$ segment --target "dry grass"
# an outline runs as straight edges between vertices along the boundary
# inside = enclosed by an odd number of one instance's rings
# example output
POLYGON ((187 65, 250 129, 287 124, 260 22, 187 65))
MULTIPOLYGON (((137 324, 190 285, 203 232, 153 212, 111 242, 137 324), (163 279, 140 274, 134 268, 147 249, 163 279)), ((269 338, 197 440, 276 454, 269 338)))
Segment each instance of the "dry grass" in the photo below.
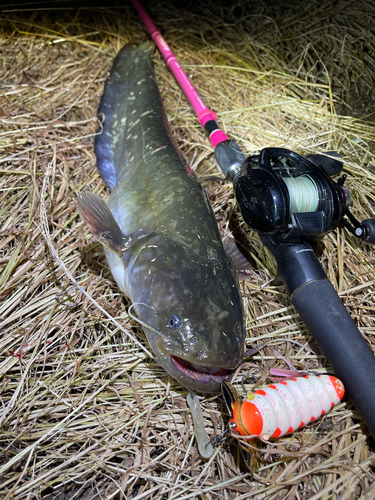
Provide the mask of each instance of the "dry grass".
MULTIPOLYGON (((1 39, 0 198, 0 398, 0 498, 40 498, 233 499, 373 499, 374 459, 371 441, 349 399, 324 418, 278 443, 265 445, 264 462, 254 478, 239 467, 237 449, 227 443, 219 445, 208 462, 199 458, 192 433, 192 421, 186 402, 186 392, 124 332, 124 328, 149 348, 141 333, 128 316, 126 302, 113 282, 100 245, 92 241, 76 210, 76 194, 86 188, 104 196, 108 193, 95 168, 93 138, 97 127, 96 110, 113 57, 125 43, 143 40, 147 36, 131 7, 27 12, 3 12, 0 18, 1 39), (56 253, 85 293, 76 288, 56 260, 56 253), (43 213, 46 217, 53 252, 43 236, 43 213)), ((219 1, 193 5, 190 11, 151 1, 148 9, 209 107, 216 111, 225 130, 250 154, 265 146, 284 146, 303 154, 336 149, 343 156, 356 214, 361 219, 375 216, 374 124, 351 116, 362 109, 350 110, 346 102, 357 86, 367 107, 367 90, 373 89, 375 42, 373 31, 375 8, 372 2, 360 1, 355 6, 317 2, 283 2, 283 7, 243 2, 232 8, 219 1)), ((271 285, 275 263, 256 235, 245 229, 232 203, 233 195, 229 183, 210 183, 206 186, 224 235, 229 227, 245 238, 257 266, 250 280, 242 283, 249 338, 247 348, 265 339, 293 339, 318 351, 283 289, 271 285)), ((319 248, 322 265, 371 347, 374 343, 374 247, 358 242, 341 228, 325 238, 319 248)), ((200 175, 218 174, 209 141, 159 54, 155 54, 156 70, 172 131, 183 153, 200 175)), ((285 341, 275 348, 297 368, 325 370, 324 357, 285 341)), ((208 435, 218 434, 226 427, 227 417, 219 395, 202 400, 208 435)), ((264 377, 269 367, 288 367, 275 351, 267 348, 244 365, 236 381, 248 372, 264 377)))

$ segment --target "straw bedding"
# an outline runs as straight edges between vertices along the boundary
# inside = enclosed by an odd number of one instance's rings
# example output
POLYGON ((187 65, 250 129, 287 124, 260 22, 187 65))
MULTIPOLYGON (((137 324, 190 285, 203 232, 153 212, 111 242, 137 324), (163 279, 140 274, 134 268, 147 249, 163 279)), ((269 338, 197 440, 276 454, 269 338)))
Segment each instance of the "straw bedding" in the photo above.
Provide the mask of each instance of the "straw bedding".
MULTIPOLYGON (((373 442, 348 398, 325 417, 279 441, 263 444, 261 469, 252 476, 240 464, 237 447, 230 440, 218 445, 211 460, 200 459, 193 436, 192 421, 186 402, 187 393, 141 349, 148 346, 140 330, 128 315, 128 305, 111 277, 100 245, 94 241, 76 212, 76 194, 87 189, 106 198, 109 193, 95 168, 93 141, 98 124, 96 110, 113 57, 124 44, 143 40, 148 36, 131 6, 75 8, 68 2, 33 11, 4 7, 1 15, 0 226, 0 498, 31 498, 234 499, 369 499, 375 497, 373 442)), ((355 215, 362 219, 375 216, 375 190, 373 101, 375 39, 374 34, 375 8, 372 2, 283 2, 238 2, 232 6, 220 1, 188 4, 183 8, 167 2, 148 2, 147 9, 210 108, 215 110, 225 131, 249 154, 268 146, 283 146, 302 154, 336 149, 343 157, 355 215)), ((249 349, 267 339, 290 339, 310 348, 288 342, 265 348, 242 366, 235 383, 241 391, 240 378, 248 374, 266 379, 270 367, 308 369, 323 372, 330 368, 290 303, 285 290, 271 282, 276 270, 273 258, 241 220, 229 182, 206 181, 206 187, 223 235, 233 232, 247 247, 256 265, 250 279, 242 282, 249 349)), ((340 227, 319 244, 318 255, 327 274, 370 346, 374 347, 374 246, 361 243, 340 227)), ((159 54, 155 53, 156 71, 173 136, 195 172, 201 177, 219 174, 208 139, 159 54)), ((217 435, 226 428, 228 416, 219 395, 201 399, 208 435, 217 435)), ((248 378, 245 387, 251 389, 252 379, 248 378)))

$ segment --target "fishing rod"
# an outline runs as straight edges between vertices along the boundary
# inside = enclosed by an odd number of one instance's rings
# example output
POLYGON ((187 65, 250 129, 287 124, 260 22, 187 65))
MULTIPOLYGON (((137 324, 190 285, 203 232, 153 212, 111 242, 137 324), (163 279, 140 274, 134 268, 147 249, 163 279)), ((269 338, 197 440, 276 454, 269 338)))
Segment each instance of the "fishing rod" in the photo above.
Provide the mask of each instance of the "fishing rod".
POLYGON ((351 199, 350 191, 344 185, 346 175, 342 175, 336 182, 329 176, 341 173, 343 163, 338 153, 330 152, 303 157, 292 151, 282 148, 263 148, 259 154, 246 158, 234 140, 227 137, 217 124, 217 115, 206 106, 161 34, 137 0, 132 0, 134 5, 158 48, 192 106, 202 127, 206 130, 214 150, 214 156, 225 177, 232 181, 237 200, 244 220, 253 230, 257 231, 263 244, 271 251, 277 262, 277 278, 283 282, 296 310, 323 352, 338 378, 342 380, 346 390, 371 434, 375 439, 375 356, 358 329, 332 285, 317 258, 311 244, 342 224, 360 240, 375 244, 375 219, 357 220, 349 210, 351 199))

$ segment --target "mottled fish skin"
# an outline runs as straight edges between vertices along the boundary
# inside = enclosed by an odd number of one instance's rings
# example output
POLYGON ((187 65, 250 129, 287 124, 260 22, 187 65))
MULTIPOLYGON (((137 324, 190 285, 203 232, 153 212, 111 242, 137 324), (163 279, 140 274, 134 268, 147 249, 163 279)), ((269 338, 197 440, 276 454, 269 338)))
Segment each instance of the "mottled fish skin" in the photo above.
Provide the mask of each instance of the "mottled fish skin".
POLYGON ((104 246, 108 264, 119 287, 132 302, 139 318, 178 343, 179 348, 144 327, 145 334, 160 364, 186 388, 204 393, 211 393, 220 391, 220 383, 209 375, 205 377, 178 369, 172 359, 171 354, 197 366, 199 371, 210 373, 222 369, 232 370, 238 366, 243 350, 245 333, 242 306, 237 275, 233 263, 224 250, 215 217, 204 190, 187 169, 182 157, 170 136, 162 102, 155 78, 152 61, 153 44, 147 42, 137 47, 125 46, 117 56, 106 84, 99 111, 104 120, 103 131, 96 139, 95 146, 98 167, 112 192, 108 201, 108 206, 123 234, 132 243, 122 256, 104 246), (179 318, 180 326, 170 326, 170 316, 179 318))

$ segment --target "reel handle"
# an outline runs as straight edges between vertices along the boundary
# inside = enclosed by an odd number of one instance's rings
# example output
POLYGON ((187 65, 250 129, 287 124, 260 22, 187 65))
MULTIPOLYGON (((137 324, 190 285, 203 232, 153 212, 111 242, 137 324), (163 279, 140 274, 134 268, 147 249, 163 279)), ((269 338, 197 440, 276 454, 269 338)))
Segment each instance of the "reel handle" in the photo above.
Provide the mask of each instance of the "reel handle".
POLYGON ((275 237, 263 236, 262 241, 274 255, 277 261, 278 269, 278 276, 285 284, 293 304, 304 323, 322 350, 325 356, 338 378, 342 380, 347 393, 355 405, 371 435, 375 438, 375 356, 363 337, 328 279, 311 246, 304 242, 291 244, 281 241, 275 237))
POLYGON ((342 158, 340 154, 334 151, 328 151, 322 154, 309 154, 304 157, 308 159, 317 165, 318 165, 325 171, 327 175, 332 176, 340 174, 343 168, 344 164, 342 158))
POLYGON ((360 224, 355 230, 355 235, 362 239, 362 241, 364 241, 370 243, 375 243, 375 219, 364 219, 360 224))

